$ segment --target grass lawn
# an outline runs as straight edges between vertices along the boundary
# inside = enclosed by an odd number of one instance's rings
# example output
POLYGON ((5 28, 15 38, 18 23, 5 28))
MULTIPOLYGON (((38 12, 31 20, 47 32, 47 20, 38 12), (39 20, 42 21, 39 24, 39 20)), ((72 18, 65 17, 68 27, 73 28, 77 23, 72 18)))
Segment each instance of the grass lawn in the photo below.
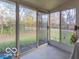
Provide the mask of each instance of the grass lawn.
MULTIPOLYGON (((73 31, 66 30, 62 30, 61 33, 61 40, 62 42, 70 45, 71 43, 71 37, 73 33, 73 31)), ((51 39, 52 40, 59 41, 60 37, 60 34, 59 29, 51 29, 50 35, 51 39)))
MULTIPOLYGON (((27 32, 23 33, 20 33, 20 46, 25 46, 29 44, 35 43, 36 41, 36 32, 27 32)), ((15 39, 11 38, 7 38, 10 40, 6 41, 2 41, 2 43, 0 40, 0 52, 2 51, 6 51, 4 50, 8 47, 15 47, 15 45, 16 47, 15 42, 16 44, 15 39)), ((71 42, 70 40, 72 35, 72 32, 66 31, 62 31, 62 42, 68 44, 72 43, 71 42)), ((57 29, 52 29, 50 35, 51 33, 51 40, 54 40, 59 41, 59 37, 60 39, 59 35, 60 37, 59 30, 57 29)))
POLYGON ((70 45, 71 45, 71 38, 73 34, 73 32, 63 31, 62 30, 61 38, 63 39, 61 39, 63 43, 70 45))
MULTIPOLYGON (((23 46, 37 42, 36 41, 36 37, 35 32, 29 32, 27 33, 21 33, 20 38, 20 46, 23 46), (29 33, 29 34, 28 35, 28 33, 29 33)), ((15 39, 13 39, 11 38, 10 40, 1 42, 0 40, 0 52, 5 51, 5 50, 7 47, 11 47, 11 48, 16 46, 16 44, 15 39)))
POLYGON ((23 46, 37 42, 36 41, 36 32, 27 32, 29 33, 21 34, 20 37, 20 45, 23 46))
POLYGON ((59 32, 60 34, 59 29, 51 29, 50 34, 51 41, 52 40, 59 41, 60 37, 58 36, 60 36, 59 32))

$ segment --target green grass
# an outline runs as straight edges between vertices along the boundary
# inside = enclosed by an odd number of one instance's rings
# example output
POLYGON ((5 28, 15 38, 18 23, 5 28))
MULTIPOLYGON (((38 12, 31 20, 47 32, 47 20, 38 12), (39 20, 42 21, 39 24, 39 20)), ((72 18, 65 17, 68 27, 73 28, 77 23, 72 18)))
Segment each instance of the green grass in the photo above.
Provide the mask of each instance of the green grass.
POLYGON ((36 41, 36 36, 34 35, 30 35, 32 34, 25 36, 21 36, 20 39, 20 45, 23 46, 37 42, 36 41))
MULTIPOLYGON (((24 36, 26 35, 22 36, 24 35, 20 36, 20 46, 25 46, 29 44, 35 43, 36 41, 36 35, 34 33, 33 35, 29 34, 31 35, 28 35, 24 36)), ((0 53, 2 51, 6 51, 4 50, 8 47, 12 47, 11 48, 16 46, 16 44, 15 39, 10 38, 12 39, 9 41, 0 42, 0 53)))
MULTIPOLYGON (((25 46, 33 43, 36 42, 36 35, 32 33, 33 34, 29 33, 31 34, 28 34, 29 32, 25 35, 20 35, 20 46, 25 46)), ((15 46, 16 43, 14 38, 13 40, 2 42, 0 42, 0 52, 2 51, 6 51, 4 50, 8 47, 15 47, 16 45, 15 46)), ((62 42, 68 44, 72 43, 71 42, 70 40, 72 35, 72 32, 64 32, 66 31, 62 32, 62 42), (65 35, 65 39, 64 37, 65 35)), ((60 37, 59 30, 53 30, 55 29, 51 30, 51 38, 54 38, 51 40, 54 40, 59 41, 59 37, 60 39, 59 35, 60 37)))
MULTIPOLYGON (((71 43, 71 39, 73 32, 66 31, 62 31, 61 34, 61 41, 66 44, 70 45, 71 43)), ((59 41, 60 39, 60 34, 59 29, 52 29, 50 33, 51 37, 51 40, 59 41), (53 38, 53 39, 52 40, 52 38, 53 38)))
POLYGON ((62 37, 62 42, 69 45, 71 44, 71 38, 73 34, 73 32, 64 32, 66 31, 62 32, 62 33, 61 37, 62 35, 61 39, 62 37), (64 35, 64 33, 65 33, 65 34, 64 35))
POLYGON ((56 30, 52 29, 50 33, 50 36, 52 40, 59 41, 60 37, 59 38, 60 34, 58 33, 60 33, 58 29, 57 30, 55 29, 56 30))
POLYGON ((5 49, 8 47, 12 47, 10 48, 15 47, 16 44, 15 41, 9 41, 7 42, 0 42, 0 52, 5 51, 5 49))

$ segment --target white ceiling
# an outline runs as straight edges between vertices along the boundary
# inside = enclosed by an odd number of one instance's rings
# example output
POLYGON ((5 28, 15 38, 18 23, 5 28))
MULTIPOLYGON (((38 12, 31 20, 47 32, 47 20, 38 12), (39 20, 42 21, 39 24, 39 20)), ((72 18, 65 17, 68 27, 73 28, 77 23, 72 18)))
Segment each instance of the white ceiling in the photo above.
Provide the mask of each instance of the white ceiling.
MULTIPOLYGON (((47 10, 51 10, 66 2, 66 1, 70 1, 68 0, 19 0, 19 2, 24 2, 25 4, 29 4, 30 6, 42 9, 47 10)), ((16 0, 16 1, 17 1, 18 0, 16 0)))
POLYGON ((67 1, 68 0, 25 0, 23 1, 29 2, 41 8, 43 8, 47 10, 53 9, 54 8, 58 6, 67 1))

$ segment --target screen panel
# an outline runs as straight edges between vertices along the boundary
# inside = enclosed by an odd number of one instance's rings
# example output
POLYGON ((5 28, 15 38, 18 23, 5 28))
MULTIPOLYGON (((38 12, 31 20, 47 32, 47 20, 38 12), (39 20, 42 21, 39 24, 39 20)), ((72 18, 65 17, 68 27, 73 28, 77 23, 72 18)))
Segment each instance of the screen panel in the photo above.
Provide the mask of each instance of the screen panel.
POLYGON ((76 33, 75 27, 76 25, 76 9, 68 9, 70 10, 66 10, 61 12, 61 38, 62 42, 66 44, 71 45, 72 41, 73 38, 74 40, 73 35, 77 34, 76 33))
POLYGON ((28 9, 28 8, 24 6, 20 6, 19 11, 20 9, 20 19, 19 23, 20 27, 20 37, 19 35, 20 39, 20 51, 23 52, 30 50, 32 48, 36 47, 36 11, 34 10, 28 9))
POLYGON ((51 13, 50 16, 50 26, 49 24, 50 28, 50 39, 52 40, 59 41, 60 39, 60 12, 53 12, 55 13, 51 13))
POLYGON ((0 53, 4 53, 6 48, 9 48, 7 47, 12 48, 16 47, 16 7, 15 3, 10 2, 8 1, 6 2, 0 1, 0 53))

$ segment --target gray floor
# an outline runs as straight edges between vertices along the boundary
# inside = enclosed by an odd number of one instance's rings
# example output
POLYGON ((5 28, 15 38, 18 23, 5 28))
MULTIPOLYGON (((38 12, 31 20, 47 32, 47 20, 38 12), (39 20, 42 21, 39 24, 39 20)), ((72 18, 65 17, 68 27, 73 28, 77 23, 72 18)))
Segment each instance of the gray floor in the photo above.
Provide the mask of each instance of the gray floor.
POLYGON ((70 54, 68 54, 68 53, 54 47, 47 45, 43 45, 41 46, 37 49, 36 49, 28 54, 22 56, 21 59, 69 59, 70 58, 70 54))

